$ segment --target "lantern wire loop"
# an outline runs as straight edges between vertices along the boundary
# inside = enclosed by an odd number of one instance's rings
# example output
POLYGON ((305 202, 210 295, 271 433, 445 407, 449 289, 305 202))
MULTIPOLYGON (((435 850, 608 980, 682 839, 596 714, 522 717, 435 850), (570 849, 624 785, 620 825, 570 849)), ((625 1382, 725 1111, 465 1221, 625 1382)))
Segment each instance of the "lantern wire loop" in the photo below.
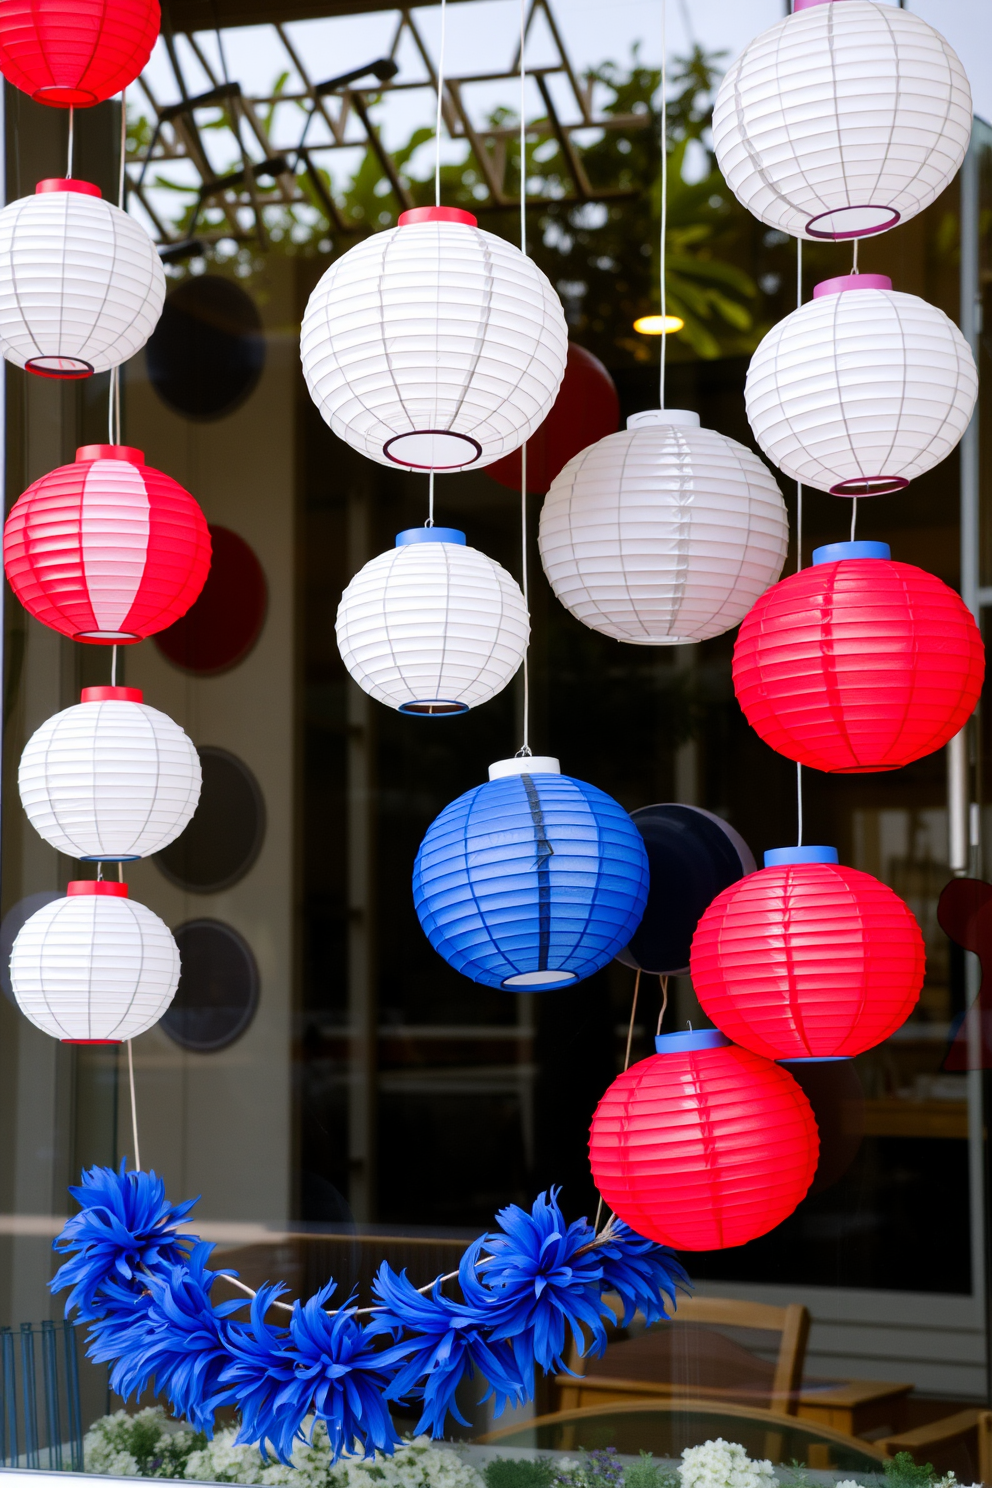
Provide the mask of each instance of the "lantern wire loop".
MULTIPOLYGON (((526 36, 526 0, 520 0, 519 12, 520 24, 520 102, 519 139, 520 245, 522 255, 527 255, 526 204, 527 167, 526 162, 526 127, 525 104, 526 82, 525 54, 526 36)), ((525 607, 529 615, 527 468, 527 440, 521 445, 521 586, 525 607)), ((529 636, 523 655, 522 666, 523 700, 522 711, 522 744, 515 757, 519 758, 530 757, 532 753, 529 743, 529 720, 530 700, 529 677, 529 636)))
POLYGON ((664 974, 659 974, 659 978, 662 994, 662 1000, 656 1030, 656 1037, 661 1035, 662 1026, 668 1003, 668 975, 664 974))
MULTIPOLYGON (((666 324, 667 310, 666 281, 667 195, 668 161, 667 116, 667 1, 662 0, 661 15, 661 190, 660 217, 660 295, 662 326, 666 324)), ((667 336, 663 334, 660 339, 659 408, 665 409, 665 384, 667 336)))
POLYGON ((130 1099, 133 1143, 134 1147, 134 1166, 137 1171, 141 1170, 137 1114, 135 1081, 133 1057, 132 1041, 130 1038, 126 1040, 128 1065, 130 1099))
POLYGON ((73 105, 70 105, 68 112, 68 139, 66 179, 73 179, 74 137, 74 116, 75 110, 73 105))
POLYGON ((117 658, 118 648, 115 643, 112 647, 111 660, 111 686, 117 686, 117 658))
POLYGON ((850 539, 853 543, 855 539, 857 518, 858 499, 855 495, 852 500, 852 513, 850 533, 850 539))
POLYGON ((429 508, 428 515, 425 525, 428 528, 433 528, 434 524, 434 483, 435 473, 432 467, 429 472, 428 499, 428 504, 429 508))
MULTIPOLYGON (((796 552, 796 573, 803 568, 802 543, 803 511, 803 484, 797 481, 796 552)), ((803 794, 802 763, 796 763, 797 815, 797 846, 803 846, 803 794)), ((797 254, 797 308, 801 308, 803 301, 802 255, 803 240, 797 236, 796 242, 797 254)), ((855 260, 857 253, 857 239, 855 239, 855 260)))
POLYGON ((440 175, 440 142, 442 118, 442 101, 444 88, 446 27, 446 0, 441 0, 441 31, 438 63, 435 140, 435 206, 441 206, 440 175))

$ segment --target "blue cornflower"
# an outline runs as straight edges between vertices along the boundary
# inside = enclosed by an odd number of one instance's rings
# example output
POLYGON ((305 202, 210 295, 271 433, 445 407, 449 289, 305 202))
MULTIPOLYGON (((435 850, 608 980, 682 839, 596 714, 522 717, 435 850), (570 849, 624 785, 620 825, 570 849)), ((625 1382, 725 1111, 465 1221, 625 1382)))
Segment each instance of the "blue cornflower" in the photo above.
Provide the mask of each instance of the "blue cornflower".
POLYGON ((602 1267, 602 1287, 604 1292, 613 1292, 619 1295, 624 1305, 623 1327, 631 1321, 636 1311, 640 1310, 649 1324, 667 1318, 663 1298, 668 1297, 674 1312, 677 1290, 691 1291, 692 1283, 673 1251, 633 1232, 624 1222, 614 1219, 609 1227, 608 1239, 595 1250, 602 1267))

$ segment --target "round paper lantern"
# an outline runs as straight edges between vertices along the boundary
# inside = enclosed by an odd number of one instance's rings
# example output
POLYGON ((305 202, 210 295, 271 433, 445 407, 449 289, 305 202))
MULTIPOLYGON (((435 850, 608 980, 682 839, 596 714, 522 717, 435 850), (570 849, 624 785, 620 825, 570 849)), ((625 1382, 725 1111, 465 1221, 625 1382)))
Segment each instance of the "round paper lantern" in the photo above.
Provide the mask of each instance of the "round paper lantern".
POLYGON ((303 370, 311 396, 333 432, 362 454, 383 464, 416 469, 453 470, 486 466, 519 446, 540 426, 555 401, 565 368, 568 331, 559 298, 541 270, 509 242, 480 229, 471 213, 447 207, 424 207, 401 213, 396 229, 372 234, 331 264, 311 296, 303 319, 301 343, 303 370))
POLYGON ((788 524, 783 499, 773 478, 757 455, 723 434, 701 428, 698 414, 681 410, 655 410, 631 416, 626 431, 611 434, 572 459, 552 484, 541 513, 539 543, 544 570, 559 601, 583 624, 616 640, 643 645, 671 645, 711 638, 737 625, 755 601, 780 574, 787 550, 788 524))
MULTIPOLYGON (((544 494, 568 461, 589 445, 615 432, 619 424, 619 396, 609 370, 591 353, 569 340, 565 374, 555 402, 544 421, 528 440, 526 455, 528 493, 544 494)), ((504 486, 519 491, 521 486, 522 458, 520 449, 488 466, 487 474, 504 486)))
POLYGON ((143 703, 142 691, 132 687, 98 686, 83 689, 80 703, 49 718, 28 741, 20 761, 19 788, 22 805, 36 832, 59 851, 83 860, 119 861, 148 857, 178 837, 194 814, 200 795, 201 771, 197 750, 182 729, 167 715, 143 703))
POLYGON ((90 445, 77 450, 75 464, 59 467, 33 483, 12 508, 4 530, 4 567, 12 589, 24 607, 42 623, 76 640, 107 644, 132 644, 170 625, 190 607, 203 587, 210 565, 211 545, 207 524, 195 499, 172 478, 145 464, 141 450, 121 445, 90 445))
POLYGON ((33 1024, 52 1036, 69 1043, 114 1043, 133 1038, 152 1027, 167 1009, 177 990, 180 972, 179 950, 167 926, 148 908, 129 899, 126 884, 113 881, 91 880, 69 882, 66 896, 41 908, 22 926, 11 953, 11 981, 17 1004, 33 1024))
POLYGON ((809 1101, 791 1076, 776 1065, 732 1044, 716 1029, 662 1035, 655 1040, 656 1054, 631 1066, 607 1089, 594 1114, 590 1135, 590 1158, 594 1181, 606 1205, 638 1234, 681 1250, 712 1250, 738 1246, 770 1231, 791 1214, 808 1191, 818 1163, 818 1134, 809 1101))
POLYGON ((398 533, 394 549, 371 560, 348 584, 337 612, 336 633, 339 651, 352 678, 374 699, 403 713, 435 716, 462 713, 494 696, 507 685, 520 666, 529 639, 529 618, 523 595, 514 579, 488 555, 467 546, 464 533, 451 528, 421 527, 398 533))
POLYGON ((972 103, 967 76, 959 58, 941 35, 917 15, 868 0, 795 0, 794 12, 751 42, 724 76, 713 109, 713 143, 719 167, 738 200, 761 221, 792 236, 813 239, 855 238, 883 231, 915 216, 942 192, 959 169, 971 137, 972 103))
POLYGON ((160 12, 158 0, 29 0, 0 0, 0 70, 8 81, 40 103, 64 107, 87 107, 110 98, 133 82, 146 65, 159 32, 160 12))
MULTIPOLYGON (((935 466, 956 447, 970 421, 978 390, 975 359, 960 331, 942 311, 915 296, 893 291, 888 276, 859 273, 825 281, 815 287, 814 298, 773 327, 754 351, 744 388, 748 419, 758 444, 773 463, 799 482, 836 495, 863 496, 885 494, 905 488, 909 481, 935 466)), ((831 0, 831 4, 859 4, 862 0, 831 0)))
POLYGON ((925 955, 922 933, 909 907, 889 887, 866 873, 840 865, 833 847, 809 846, 766 851, 764 868, 722 891, 703 915, 692 944, 691 969, 693 988, 706 1014, 734 1042, 772 1060, 854 1056, 882 1042, 906 1021, 917 1002, 924 981, 925 955))
POLYGON ((642 839, 629 816, 616 801, 592 785, 561 775, 557 759, 533 756, 500 761, 490 766, 489 781, 454 800, 432 823, 419 849, 413 875, 414 906, 431 944, 455 970, 485 985, 523 993, 571 986, 601 968, 628 942, 643 913, 648 889, 648 860, 642 839))
POLYGON ((959 731, 976 707, 984 675, 984 649, 977 625, 959 596, 935 576, 910 564, 892 561, 887 543, 834 543, 813 551, 813 566, 787 577, 763 595, 743 622, 734 649, 733 676, 736 695, 749 723, 769 747, 797 762, 826 772, 862 773, 897 769, 941 747, 959 731))
POLYGON ((722 818, 695 806, 672 803, 647 806, 630 814, 644 840, 649 862, 650 886, 643 918, 631 941, 616 957, 625 965, 653 974, 680 975, 688 972, 692 938, 702 914, 720 891, 756 869, 755 859, 741 836, 722 818))
POLYGON ((18 199, 0 211, 0 347, 7 361, 40 375, 61 379, 77 379, 115 367, 135 354, 147 341, 161 313, 165 295, 165 273, 151 238, 137 220, 102 198, 98 187, 80 179, 41 180, 34 195, 18 199))

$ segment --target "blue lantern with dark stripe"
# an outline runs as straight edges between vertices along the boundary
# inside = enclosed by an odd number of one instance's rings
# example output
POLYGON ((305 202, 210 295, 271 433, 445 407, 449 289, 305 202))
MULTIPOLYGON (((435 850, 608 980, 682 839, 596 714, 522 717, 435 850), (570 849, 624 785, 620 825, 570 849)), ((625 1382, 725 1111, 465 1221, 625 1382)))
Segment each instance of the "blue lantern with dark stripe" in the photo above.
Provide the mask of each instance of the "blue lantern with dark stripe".
POLYGON ((597 787, 561 774, 556 760, 542 756, 501 761, 490 767, 490 780, 454 800, 432 823, 418 852, 413 875, 414 902, 420 922, 432 945, 455 970, 482 984, 519 992, 543 991, 572 985, 600 969, 626 945, 639 924, 647 901, 649 870, 644 841, 625 809, 597 787))

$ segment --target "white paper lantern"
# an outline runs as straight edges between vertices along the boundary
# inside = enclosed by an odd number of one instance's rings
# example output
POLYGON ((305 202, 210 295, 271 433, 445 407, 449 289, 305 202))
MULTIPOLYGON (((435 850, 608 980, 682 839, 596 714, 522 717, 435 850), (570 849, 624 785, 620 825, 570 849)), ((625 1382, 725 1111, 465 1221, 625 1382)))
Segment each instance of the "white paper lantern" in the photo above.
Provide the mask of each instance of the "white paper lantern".
POLYGON ((169 1007, 177 989, 180 972, 179 950, 169 929, 150 909, 129 899, 125 883, 89 880, 68 883, 67 895, 44 906, 27 920, 15 939, 10 960, 11 985, 19 1007, 35 1026, 66 1043, 112 1043, 133 1038, 154 1025, 169 1007))
POLYGON ((972 133, 972 104, 968 80, 961 62, 946 40, 916 13, 872 0, 796 0, 795 12, 756 38, 728 70, 716 97, 713 116, 713 143, 719 167, 738 200, 763 222, 795 237, 832 239, 853 238, 881 232, 918 214, 944 190, 960 167, 972 133))
POLYGON ((893 291, 888 276, 862 273, 828 280, 815 287, 814 298, 773 327, 753 354, 746 379, 745 398, 748 418, 758 444, 773 463, 797 481, 837 495, 877 495, 899 490, 943 459, 956 447, 969 423, 977 395, 977 372, 972 352, 955 324, 939 309, 912 295, 893 291))
POLYGON ((654 410, 631 416, 626 430, 608 436, 571 459, 552 484, 541 513, 539 544, 545 573, 560 602, 584 625, 620 641, 644 645, 668 645, 705 640, 738 625, 755 601, 780 575, 788 544, 788 517, 776 482, 756 454, 726 436, 700 427, 698 414, 681 410, 654 410))
POLYGON ((29 740, 20 759, 19 786, 22 805, 35 830, 59 851, 80 859, 118 861, 146 857, 162 849, 180 834, 196 810, 201 788, 201 767, 196 749, 182 729, 165 714, 143 703, 140 689, 119 687, 93 687, 82 690, 82 702, 48 719, 29 740))
POLYGON ((301 351, 304 373, 311 396, 333 432, 365 456, 387 465, 440 470, 483 467, 520 446, 540 426, 555 400, 565 370, 568 331, 559 298, 541 270, 509 242, 479 229, 472 214, 456 209, 430 207, 402 213, 396 229, 371 235, 332 264, 311 295, 302 324, 301 351))
POLYGON ((109 369, 130 358, 144 345, 160 317, 165 295, 165 276, 159 257, 147 232, 130 215, 102 199, 99 188, 86 181, 56 179, 39 182, 36 194, 14 201, 0 212, 0 346, 7 361, 50 378, 78 378, 109 369))
POLYGON ((340 653, 352 678, 374 699, 404 713, 430 715, 461 713, 488 700, 506 686, 521 665, 529 636, 529 619, 523 594, 509 573, 487 555, 466 545, 464 534, 452 528, 413 528, 398 534, 395 548, 370 560, 345 589, 337 614, 336 633, 340 653))

